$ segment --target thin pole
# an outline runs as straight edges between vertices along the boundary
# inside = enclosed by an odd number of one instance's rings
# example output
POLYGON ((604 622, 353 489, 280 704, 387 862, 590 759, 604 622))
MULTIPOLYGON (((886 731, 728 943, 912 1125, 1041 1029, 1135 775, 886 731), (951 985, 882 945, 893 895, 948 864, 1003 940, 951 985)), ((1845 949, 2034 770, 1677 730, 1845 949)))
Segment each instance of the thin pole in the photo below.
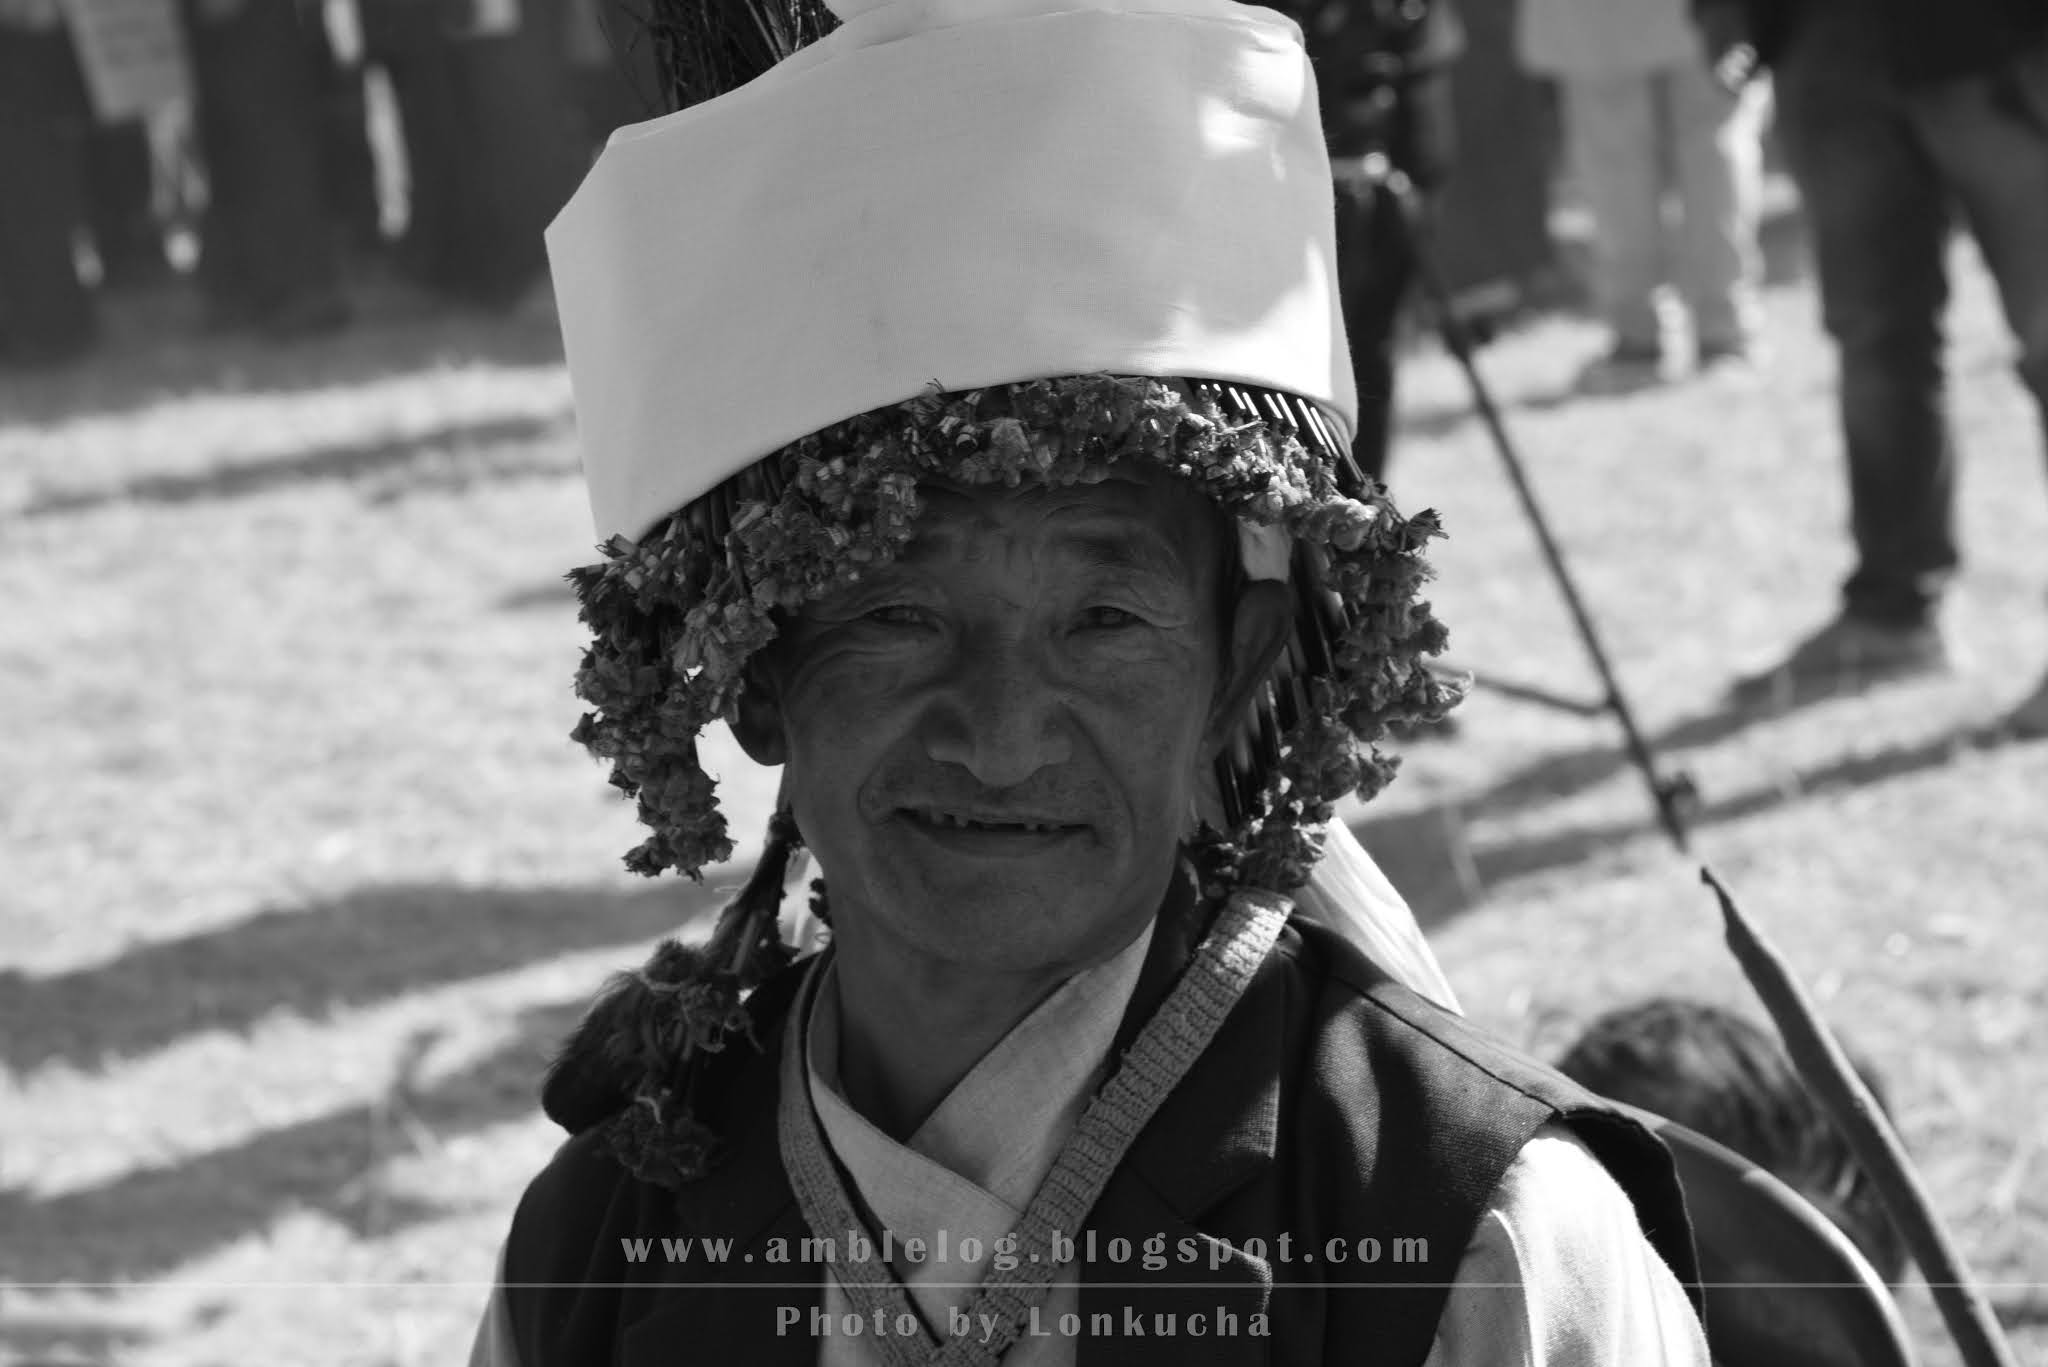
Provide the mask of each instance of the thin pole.
POLYGON ((1368 172, 1386 191, 1387 201, 1402 214, 1425 290, 1436 313, 1437 325, 1446 345, 1466 376, 1476 407, 1490 435, 1586 651, 1601 680, 1607 707, 1615 713, 1631 758, 1648 788, 1662 830, 1682 854, 1691 852, 1684 810, 1697 801, 1694 787, 1683 773, 1668 779, 1659 774, 1656 761, 1553 532, 1490 389, 1478 367, 1471 336, 1454 308, 1453 299, 1429 251, 1412 183, 1382 158, 1368 158, 1368 172))

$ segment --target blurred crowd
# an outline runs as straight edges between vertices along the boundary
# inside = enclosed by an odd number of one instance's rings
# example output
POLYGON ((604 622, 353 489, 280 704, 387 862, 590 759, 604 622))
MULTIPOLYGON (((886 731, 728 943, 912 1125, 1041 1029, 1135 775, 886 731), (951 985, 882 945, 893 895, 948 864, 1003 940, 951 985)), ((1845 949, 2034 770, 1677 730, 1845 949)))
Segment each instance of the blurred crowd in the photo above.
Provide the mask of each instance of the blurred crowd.
MULTIPOLYGON (((1451 124, 1521 70, 1554 88, 1570 182, 1595 223, 1588 287, 1608 340, 1576 381, 1581 394, 1607 394, 1764 364, 1758 232, 1770 120, 1811 228, 1823 323, 1840 357, 1839 404, 1857 562, 1834 616, 1737 691, 1747 701, 1787 701, 1953 667, 1938 610, 1960 561, 1953 516, 1956 461, 1946 414, 1942 326, 1951 230, 1967 226, 1990 269, 2018 348, 2020 380, 2048 407, 2048 5, 2032 0, 1319 0, 1272 0, 1302 25, 1315 66, 1335 179, 1340 287, 1361 407, 1354 457, 1373 477, 1387 477, 1398 327, 1439 217, 1439 188, 1470 174, 1465 149, 1547 163, 1546 137, 1498 119, 1469 140, 1451 124), (1491 49, 1466 37, 1513 32, 1491 49)), ((207 327, 289 339, 347 327, 366 284, 388 282, 444 305, 503 311, 547 304, 542 232, 612 128, 656 111, 654 63, 626 0, 0 0, 0 365, 62 365, 92 352, 100 294, 190 273, 207 327)), ((2024 731, 2048 734, 2048 675, 2015 715, 2024 731)), ((1501 234, 1500 205, 1466 191, 1461 213, 1501 234)))
POLYGON ((365 282, 393 281, 458 306, 512 310, 545 285, 541 230, 574 188, 594 148, 614 125, 643 115, 629 59, 608 41, 609 0, 0 0, 0 358, 18 365, 59 364, 90 353, 98 336, 98 293, 153 286, 190 272, 203 299, 202 326, 289 339, 346 327, 365 282), (182 91, 149 107, 111 111, 79 15, 96 7, 149 11, 171 37, 182 91))

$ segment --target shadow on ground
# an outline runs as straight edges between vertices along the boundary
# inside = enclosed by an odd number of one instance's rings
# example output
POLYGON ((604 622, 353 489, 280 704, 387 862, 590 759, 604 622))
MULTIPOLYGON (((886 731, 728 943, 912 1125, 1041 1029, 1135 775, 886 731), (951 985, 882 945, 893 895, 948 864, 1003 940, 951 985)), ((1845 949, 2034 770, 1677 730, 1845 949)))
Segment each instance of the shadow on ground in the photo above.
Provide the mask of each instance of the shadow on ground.
POLYGON ((84 1364, 116 1363, 149 1341, 148 1331, 101 1317, 77 1314, 60 1317, 44 1315, 0 1315, 0 1357, 17 1367, 80 1367, 84 1364))
MULTIPOLYGON (((1586 861, 1640 842, 1663 840, 1645 789, 1640 817, 1493 842, 1473 838, 1472 829, 1482 819, 1508 816, 1588 790, 1631 765, 1618 735, 1612 744, 1547 757, 1505 777, 1470 798, 1359 820, 1351 828, 1428 930, 1479 906, 1489 885, 1586 861)), ((2010 738, 1998 729, 1972 725, 1945 732, 1911 745, 1831 760, 1740 791, 1706 797, 1690 815, 1693 830, 1750 817, 1819 793, 1868 785, 1942 766, 1966 750, 1995 747, 2010 738)), ((1763 714, 1727 710, 1688 719, 1648 739, 1651 750, 1664 757, 1666 778, 1675 770, 1668 757, 1674 752, 1708 745, 1764 718, 1763 714)))
POLYGON ((355 326, 333 335, 282 342, 252 335, 206 333, 199 325, 197 299, 185 285, 107 301, 107 344, 87 359, 68 369, 24 374, 0 372, 0 424, 59 422, 86 413, 114 415, 157 405, 169 398, 211 393, 287 393, 345 388, 391 377, 462 365, 536 366, 561 362, 560 334, 553 320, 506 317, 453 309, 394 308, 372 297, 355 326))
MULTIPOLYGON (((671 884, 641 893, 395 887, 359 893, 307 911, 270 913, 213 934, 151 946, 103 967, 55 977, 0 982, 1 1026, 9 1066, 21 1070, 57 1059, 86 1064, 208 1028, 243 1029, 271 1010, 311 1011, 375 1001, 419 987, 516 967, 568 951, 672 931, 722 902, 724 894, 711 888, 671 884)), ((0 1191, 0 1280, 105 1283, 160 1276, 268 1227, 288 1211, 319 1212, 368 1239, 445 1214, 433 1199, 386 1189, 380 1177, 391 1159, 432 1152, 456 1136, 534 1113, 541 1069, 582 1008, 580 1000, 530 1008, 521 1014, 509 1042, 454 1074, 422 1084, 401 1064, 398 1082, 380 1098, 255 1135, 241 1143, 53 1197, 0 1191)), ((1626 762, 1612 750, 1592 748, 1531 766, 1464 803, 1363 821, 1356 830, 1429 927, 1472 907, 1486 884, 1571 863, 1654 836, 1647 822, 1601 824, 1457 851, 1468 822, 1599 781, 1626 762)), ((1824 763, 1782 782, 1713 799, 1698 814, 1702 825, 1753 815, 1816 790, 1872 783, 1945 763, 1963 747, 1988 741, 1979 732, 1959 731, 1906 747, 1824 763)), ((1658 741, 1669 746, 1734 729, 1739 717, 1701 717, 1669 729, 1658 741)), ((410 1053, 415 1063, 433 1047, 433 1032, 422 1032, 410 1053)))
MULTIPOLYGON (((568 432, 562 420, 527 417, 449 424, 395 438, 335 444, 279 457, 251 457, 197 471, 140 476, 110 487, 50 490, 30 498, 19 511, 24 519, 79 513, 112 504, 174 504, 235 499, 318 481, 354 481, 402 475, 409 484, 450 491, 489 481, 536 475, 572 475, 576 469, 572 453, 552 440, 568 432)), ((387 498, 401 492, 386 482, 378 491, 387 498)))
POLYGON ((564 608, 575 609, 576 597, 573 589, 566 579, 558 578, 509 592, 501 597, 494 606, 500 611, 515 612, 564 608))
MULTIPOLYGON (((427 884, 372 887, 308 908, 266 911, 213 932, 146 945, 107 963, 46 977, 0 970, 0 1064, 18 1074, 56 1063, 91 1069, 203 1030, 246 1031, 274 1011, 310 1015, 371 1004, 421 989, 514 969, 565 953, 670 933, 717 909, 731 893, 724 885, 665 882, 636 892, 478 889, 427 884)), ((1353 828, 1427 926, 1443 923, 1478 904, 1487 885, 1584 861, 1657 835, 1646 797, 1639 817, 1497 841, 1472 838, 1475 827, 1588 791, 1629 767, 1618 737, 1613 743, 1545 757, 1470 796, 1417 810, 1367 816, 1353 828)), ((1836 759, 1740 791, 1708 795, 1692 819, 1697 827, 1753 816, 1820 791, 1871 784, 1945 764, 1963 750, 1999 744, 1999 732, 1964 727, 1903 747, 1836 759)), ((1688 719, 1649 738, 1653 752, 1666 756, 1712 743, 1759 719, 1757 713, 1721 712, 1688 719)))
POLYGON ((104 1284, 158 1277, 267 1227, 286 1212, 313 1211, 331 1217, 359 1238, 374 1239, 447 1213, 439 1203, 387 1191, 381 1173, 389 1160, 427 1152, 468 1131, 536 1114, 544 1065, 584 1008, 582 1000, 523 1011, 513 1041, 453 1076, 421 1088, 402 1082, 372 1104, 358 1105, 262 1133, 243 1142, 85 1189, 42 1199, 17 1191, 0 1191, 0 1225, 9 1235, 0 1249, 0 1282, 104 1284))
POLYGON ((653 883, 645 891, 517 890, 404 885, 367 888, 310 908, 265 911, 217 931, 145 945, 103 965, 42 977, 0 970, 0 1063, 17 1074, 57 1062, 88 1068, 161 1047, 183 1035, 212 1030, 244 1031, 274 1011, 311 1015, 374 1003, 417 990, 522 967, 565 953, 672 933, 721 906, 730 896, 721 884, 653 883))

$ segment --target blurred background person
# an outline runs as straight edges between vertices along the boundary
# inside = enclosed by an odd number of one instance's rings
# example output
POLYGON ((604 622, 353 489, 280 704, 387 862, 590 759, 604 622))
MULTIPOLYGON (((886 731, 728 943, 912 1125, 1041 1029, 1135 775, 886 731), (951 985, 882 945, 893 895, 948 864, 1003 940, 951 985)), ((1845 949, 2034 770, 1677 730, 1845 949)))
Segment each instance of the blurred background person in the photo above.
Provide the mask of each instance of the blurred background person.
POLYGON ((1360 414, 1351 453, 1366 475, 1386 481, 1394 402, 1396 341, 1403 310, 1414 291, 1417 267, 1415 230, 1383 179, 1390 169, 1406 177, 1426 202, 1449 176, 1455 148, 1449 69, 1462 50, 1462 33, 1449 0, 1292 0, 1275 6, 1300 22, 1317 76, 1323 124, 1335 179, 1340 303, 1349 340, 1360 414))
MULTIPOLYGON (((2048 4, 2030 0, 1701 0, 1700 19, 1714 57, 1748 48, 1775 71, 1780 137, 1804 206, 1817 264, 1824 325, 1836 344, 1855 562, 1836 615, 1770 669, 1737 682, 1736 701, 1789 703, 1887 680, 1944 672, 1955 663, 1937 612, 1960 561, 1954 514, 1956 463, 1947 413, 1942 318, 1948 298, 1947 249, 1954 224, 1967 224, 1996 282, 2005 316, 2020 345, 2019 374, 2043 410, 2048 412, 2048 4)), ((2048 676, 2011 716, 2021 734, 2048 735, 2048 676)))
POLYGON ((543 230, 576 186, 587 163, 572 87, 569 61, 570 19, 565 0, 358 0, 367 58, 387 72, 402 124, 408 205, 396 259, 405 276, 446 300, 493 309, 516 307, 546 281, 543 230))
POLYGON ((395 157, 378 152, 369 64, 356 0, 328 0, 308 8, 302 25, 314 50, 321 80, 318 102, 323 198, 335 226, 345 278, 384 269, 388 256, 387 220, 397 202, 395 157))
MULTIPOLYGON (((1857 1162, 1843 1134, 1810 1091, 1773 1035, 1754 1023, 1723 1008, 1683 999, 1656 998, 1612 1010, 1596 1019, 1555 1065, 1561 1073, 1600 1095, 1665 1117, 1741 1155, 1784 1182, 1842 1230, 1886 1282, 1895 1282, 1904 1274, 1907 1258, 1902 1236, 1890 1219, 1876 1187, 1857 1162)), ((1884 1088, 1866 1060, 1854 1058, 1856 1071, 1882 1105, 1884 1088)))
POLYGON ((92 123, 83 136, 83 161, 85 215, 99 267, 99 287, 105 292, 162 285, 174 276, 166 250, 165 222, 155 174, 155 156, 146 119, 135 116, 92 123))
POLYGON ((60 0, 0 0, 0 363, 30 366, 63 364, 90 351, 98 333, 95 307, 75 265, 74 244, 84 224, 85 204, 82 146, 91 115, 60 0))
POLYGON ((349 321, 323 159, 323 96, 327 83, 320 10, 288 0, 183 0, 196 91, 196 126, 209 196, 201 230, 200 278, 211 328, 249 327, 278 338, 330 332, 349 321))
POLYGON ((1578 387, 1592 393, 1622 392, 1675 377, 1682 362, 1661 308, 1666 286, 1674 286, 1690 325, 1694 362, 1699 370, 1751 367, 1758 351, 1761 258, 1757 243, 1763 175, 1761 139, 1769 108, 1768 90, 1758 83, 1732 93, 1712 76, 1686 0, 1521 0, 1517 47, 1527 70, 1557 81, 1568 165, 1594 222, 1593 292, 1611 335, 1607 351, 1583 370, 1578 387))

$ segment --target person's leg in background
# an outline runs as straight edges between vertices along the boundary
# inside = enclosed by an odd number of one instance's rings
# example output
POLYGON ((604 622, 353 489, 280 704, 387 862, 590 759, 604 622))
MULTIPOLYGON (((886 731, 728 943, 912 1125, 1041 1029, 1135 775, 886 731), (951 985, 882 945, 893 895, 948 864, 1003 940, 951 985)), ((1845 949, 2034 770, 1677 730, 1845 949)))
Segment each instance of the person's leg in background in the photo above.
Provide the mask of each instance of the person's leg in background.
POLYGON ((188 31, 197 92, 199 134, 211 196, 204 233, 206 255, 225 254, 207 265, 203 275, 220 323, 246 322, 279 337, 328 331, 347 322, 349 310, 341 291, 334 228, 327 210, 322 164, 321 81, 316 37, 300 25, 319 23, 319 16, 278 0, 190 0, 188 31))
POLYGON ((1755 82, 1732 96, 1713 79, 1703 60, 1670 70, 1666 81, 1680 219, 1675 241, 1676 280, 1691 316, 1700 368, 1751 358, 1759 342, 1762 263, 1758 242, 1763 182, 1762 134, 1769 110, 1769 86, 1755 82))
POLYGON ((367 61, 384 69, 398 108, 405 169, 405 224, 394 250, 395 265, 415 284, 438 293, 448 291, 451 274, 459 269, 460 252, 452 230, 458 213, 462 151, 461 105, 452 50, 440 6, 416 0, 360 0, 367 61))
MULTIPOLYGON (((2018 372, 2048 423, 2048 43, 2018 54, 1997 72, 1915 93, 1914 108, 1917 122, 1937 164, 1952 189, 1998 287, 2003 310, 2019 348, 2018 372)), ((2014 713, 2014 726, 2027 735, 2048 735, 2048 675, 2014 713)))
POLYGON ((241 326, 254 312, 247 268, 249 217, 240 199, 253 191, 250 177, 233 162, 238 143, 234 103, 209 86, 207 58, 215 45, 202 39, 202 25, 196 0, 188 0, 181 10, 194 69, 194 95, 190 151, 202 192, 195 221, 199 246, 197 280, 205 302, 206 326, 212 331, 241 326))
POLYGON ((1739 702, 1794 702, 1872 683, 1945 669, 1951 661, 1936 617, 1940 600, 1960 561, 1954 520, 1955 458, 1947 419, 1942 317, 1948 294, 1945 254, 1952 212, 1949 197, 1872 34, 1850 7, 1830 6, 1800 33, 1779 63, 1776 82, 1779 133, 1804 206, 1818 271, 1823 321, 1839 355, 1839 410, 1845 444, 1856 567, 1844 586, 1842 612, 1770 670, 1737 683, 1739 702))
POLYGON ((1363 176, 1340 176, 1336 182, 1339 294, 1358 399, 1358 428, 1352 443, 1353 458, 1367 477, 1384 483, 1389 460, 1395 395, 1395 344, 1401 310, 1415 274, 1414 246, 1399 205, 1388 190, 1363 176))
POLYGON ((172 272, 165 250, 164 225, 158 214, 153 157, 146 124, 140 117, 109 124, 94 122, 83 140, 87 217, 102 272, 102 289, 151 286, 167 280, 172 272))
POLYGON ((561 0, 518 0, 518 24, 508 32, 455 36, 453 55, 462 102, 464 195, 458 208, 454 236, 462 245, 449 286, 466 301, 488 308, 507 308, 520 302, 547 273, 543 231, 574 190, 586 164, 570 89, 566 18, 561 0))
POLYGON ((359 31, 342 34, 347 43, 338 42, 330 26, 333 10, 306 6, 301 26, 319 74, 318 97, 322 199, 338 228, 344 255, 351 263, 378 258, 384 249, 375 156, 370 142, 366 74, 359 31))
POLYGON ((98 332, 93 304, 74 267, 73 239, 84 212, 79 146, 85 112, 68 35, 59 21, 35 28, 0 22, 0 186, 6 189, 0 196, 0 363, 54 366, 89 352, 98 332))
POLYGON ((399 105, 407 159, 408 215, 398 257, 406 272, 440 295, 493 309, 516 305, 546 273, 542 229, 575 188, 587 161, 569 88, 566 18, 555 0, 528 0, 510 7, 517 20, 510 28, 474 23, 484 8, 425 4, 417 0, 366 0, 363 12, 370 58, 387 70, 399 105))
POLYGON ((1666 361, 1657 297, 1664 280, 1663 177, 1659 147, 1656 92, 1649 72, 1600 77, 1568 75, 1560 83, 1565 142, 1571 170, 1592 215, 1594 232, 1594 287, 1597 305, 1611 332, 1610 350, 1581 376, 1581 387, 1598 392, 1629 388, 1663 379, 1666 361))

